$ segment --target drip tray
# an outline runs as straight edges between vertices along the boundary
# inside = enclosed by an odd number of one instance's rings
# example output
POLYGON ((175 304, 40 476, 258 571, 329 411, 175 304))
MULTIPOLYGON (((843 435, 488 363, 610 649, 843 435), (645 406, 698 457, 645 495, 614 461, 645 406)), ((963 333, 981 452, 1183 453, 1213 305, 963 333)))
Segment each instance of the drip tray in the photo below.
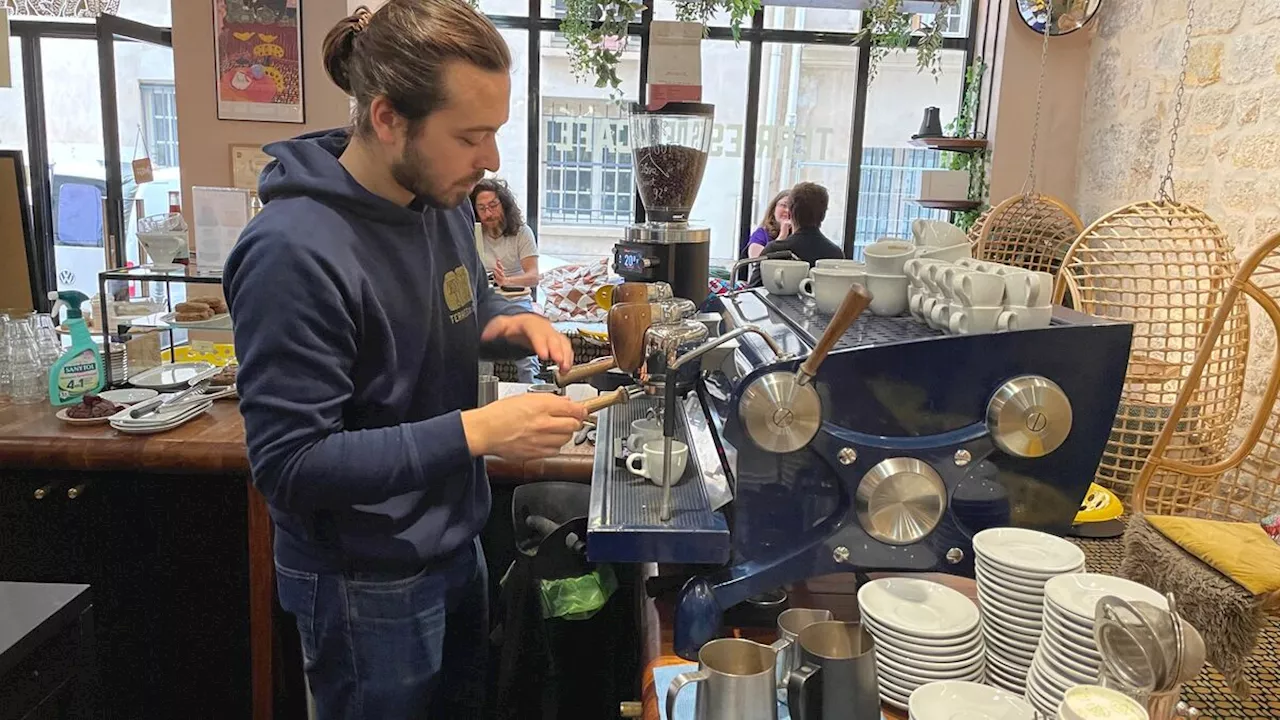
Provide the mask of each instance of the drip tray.
MULTIPOLYGON (((650 409, 657 410, 661 402, 656 399, 643 397, 601 411, 594 461, 587 543, 588 560, 595 562, 723 564, 729 560, 731 542, 724 514, 714 511, 703 481, 697 453, 691 451, 683 477, 671 490, 672 519, 665 523, 659 518, 663 489, 642 477, 632 474, 618 458, 618 448, 629 433, 631 421, 645 417, 650 409)), ((688 426, 682 403, 677 409, 678 417, 676 439, 688 443, 688 426)))

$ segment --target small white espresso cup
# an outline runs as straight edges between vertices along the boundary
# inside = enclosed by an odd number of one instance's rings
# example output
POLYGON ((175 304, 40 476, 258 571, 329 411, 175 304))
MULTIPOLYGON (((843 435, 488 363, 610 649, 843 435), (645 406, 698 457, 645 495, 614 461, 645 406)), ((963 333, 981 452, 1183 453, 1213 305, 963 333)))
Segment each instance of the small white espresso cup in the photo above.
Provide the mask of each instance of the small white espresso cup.
POLYGON ((835 313, 854 284, 865 280, 865 275, 852 269, 815 267, 810 272, 810 277, 802 279, 799 290, 801 295, 813 299, 819 311, 826 313, 835 313))
POLYGON ((1004 309, 1002 306, 982 307, 966 307, 950 312, 948 321, 950 333, 961 335, 982 334, 996 331, 998 321, 1004 309))
POLYGON ((766 290, 771 294, 778 295, 795 295, 799 290, 801 281, 809 275, 810 267, 807 262, 800 260, 766 260, 761 263, 760 277, 766 290))
POLYGON ((989 307, 1001 305, 1005 294, 1005 283, 1004 278, 994 274, 984 272, 974 271, 961 275, 957 275, 953 281, 953 289, 956 298, 966 306, 975 307, 989 307))
POLYGON ((1048 327, 1051 323, 1053 309, 1052 306, 1042 307, 1005 306, 1004 311, 999 316, 997 323, 997 330, 1019 330, 1036 329, 1048 327))
MULTIPOLYGON (((642 447, 642 451, 629 455, 626 462, 628 469, 633 473, 646 478, 655 484, 661 486, 664 467, 664 458, 665 438, 645 442, 642 447)), ((682 442, 673 440, 671 444, 671 485, 677 485, 683 475, 688 460, 688 446, 682 442)))
POLYGON ((652 418, 644 418, 631 421, 630 425, 631 433, 627 439, 627 448, 634 451, 640 451, 645 443, 652 440, 660 440, 663 436, 663 428, 657 420, 652 418))

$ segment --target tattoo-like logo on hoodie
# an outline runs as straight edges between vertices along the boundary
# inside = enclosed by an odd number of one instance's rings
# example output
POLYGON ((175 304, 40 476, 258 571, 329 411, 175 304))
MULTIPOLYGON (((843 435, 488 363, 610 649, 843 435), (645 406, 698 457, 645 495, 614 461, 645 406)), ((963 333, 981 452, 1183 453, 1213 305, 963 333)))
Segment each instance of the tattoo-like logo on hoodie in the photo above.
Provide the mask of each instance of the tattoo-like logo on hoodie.
POLYGON ((469 273, 465 266, 459 266, 454 269, 445 273, 443 281, 443 293, 446 304, 451 313, 450 321, 455 324, 471 316, 474 310, 473 303, 473 295, 469 273))

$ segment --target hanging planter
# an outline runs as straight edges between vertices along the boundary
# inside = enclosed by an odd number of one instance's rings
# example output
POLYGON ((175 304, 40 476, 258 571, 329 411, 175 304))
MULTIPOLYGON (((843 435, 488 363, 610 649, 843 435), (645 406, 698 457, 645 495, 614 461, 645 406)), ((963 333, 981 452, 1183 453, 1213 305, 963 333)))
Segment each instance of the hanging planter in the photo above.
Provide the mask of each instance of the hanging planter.
MULTIPOLYGON (((566 43, 572 71, 578 79, 588 81, 600 88, 608 88, 615 97, 620 96, 621 80, 617 73, 617 66, 627 45, 627 25, 638 20, 645 3, 628 0, 565 0, 565 15, 561 20, 559 30, 566 43)), ((748 22, 761 5, 760 0, 675 0, 677 19, 683 22, 697 22, 705 28, 713 16, 719 13, 727 13, 736 40, 743 24, 748 22)))
POLYGON ((907 49, 915 32, 921 33, 916 49, 917 70, 921 72, 928 70, 935 78, 941 75, 941 51, 943 43, 943 29, 938 17, 949 8, 956 6, 959 0, 939 0, 935 2, 919 2, 911 0, 856 0, 853 7, 863 11, 863 28, 858 35, 856 42, 867 40, 871 49, 868 82, 873 82, 876 77, 879 63, 892 52, 907 49), (916 14, 933 14, 935 19, 932 24, 916 24, 916 14))
MULTIPOLYGON (((620 95, 621 80, 617 73, 617 67, 627 46, 627 27, 638 20, 645 7, 645 3, 631 0, 565 0, 565 16, 561 19, 559 30, 566 43, 572 71, 578 79, 588 81, 600 88, 608 88, 615 97, 620 95)), ((868 38, 871 48, 870 79, 874 79, 878 63, 892 51, 908 48, 913 34, 922 32, 917 47, 917 65, 920 71, 929 70, 936 78, 941 72, 942 25, 936 21, 929 25, 916 25, 916 15, 939 15, 960 0, 850 0, 848 8, 863 11, 863 28, 856 38, 857 43, 868 38)), ((706 28, 712 17, 722 13, 728 16, 735 40, 739 37, 740 30, 762 6, 761 0, 675 0, 677 19, 683 22, 696 22, 706 28)))

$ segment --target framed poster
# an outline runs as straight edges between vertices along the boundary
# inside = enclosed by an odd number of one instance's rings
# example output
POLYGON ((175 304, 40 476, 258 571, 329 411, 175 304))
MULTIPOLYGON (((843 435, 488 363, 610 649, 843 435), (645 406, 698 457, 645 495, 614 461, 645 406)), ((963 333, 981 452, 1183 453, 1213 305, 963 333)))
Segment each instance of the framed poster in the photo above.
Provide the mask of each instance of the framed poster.
POLYGON ((256 192, 260 175, 265 166, 274 159, 265 153, 261 147, 252 145, 234 145, 230 145, 232 187, 250 190, 256 192))
POLYGON ((214 0, 215 67, 218 116, 219 120, 234 120, 305 123, 301 51, 302 38, 300 0, 214 0))

